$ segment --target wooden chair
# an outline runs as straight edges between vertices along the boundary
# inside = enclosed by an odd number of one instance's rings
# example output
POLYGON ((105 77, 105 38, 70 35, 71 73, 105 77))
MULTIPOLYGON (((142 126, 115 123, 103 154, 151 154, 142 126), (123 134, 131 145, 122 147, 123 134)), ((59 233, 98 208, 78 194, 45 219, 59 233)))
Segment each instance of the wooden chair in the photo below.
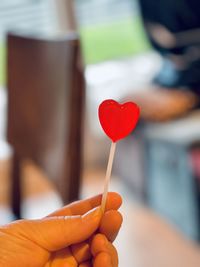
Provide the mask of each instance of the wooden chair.
POLYGON ((19 218, 21 217, 20 208, 21 195, 20 176, 20 164, 23 159, 27 158, 33 160, 47 175, 51 179, 55 182, 65 204, 66 203, 78 198, 80 182, 82 159, 81 155, 83 111, 84 107, 84 81, 80 61, 80 50, 79 39, 76 34, 70 34, 64 37, 56 39, 44 39, 10 33, 7 39, 7 77, 8 99, 8 122, 7 137, 14 150, 12 174, 12 206, 14 214, 19 218))

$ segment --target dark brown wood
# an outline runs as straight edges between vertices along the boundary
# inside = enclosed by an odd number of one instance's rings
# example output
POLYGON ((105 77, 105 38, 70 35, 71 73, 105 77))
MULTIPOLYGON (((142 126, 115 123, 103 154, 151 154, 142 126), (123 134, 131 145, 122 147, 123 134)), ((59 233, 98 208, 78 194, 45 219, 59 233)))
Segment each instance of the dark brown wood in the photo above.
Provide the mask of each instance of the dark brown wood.
POLYGON ((16 153, 14 152, 13 158, 12 161, 12 167, 11 176, 12 182, 11 195, 12 193, 11 200, 11 204, 13 209, 13 213, 15 214, 16 219, 22 218, 21 217, 21 209, 20 205, 21 201, 21 189, 20 172, 20 160, 16 153))
POLYGON ((84 106, 84 83, 82 67, 80 63, 80 47, 77 35, 71 34, 60 39, 48 40, 24 36, 19 36, 15 34, 8 34, 8 60, 7 64, 8 82, 8 140, 13 147, 20 158, 30 158, 36 163, 46 172, 47 176, 55 182, 65 203, 77 198, 80 185, 82 155, 81 151, 82 143, 82 126, 84 106))

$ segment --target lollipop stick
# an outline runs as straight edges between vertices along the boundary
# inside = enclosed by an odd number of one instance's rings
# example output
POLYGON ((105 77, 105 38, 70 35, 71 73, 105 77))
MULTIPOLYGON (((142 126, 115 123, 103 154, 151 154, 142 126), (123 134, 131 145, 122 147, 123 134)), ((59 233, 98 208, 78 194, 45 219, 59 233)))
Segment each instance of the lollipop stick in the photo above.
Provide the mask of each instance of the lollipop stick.
POLYGON ((109 157, 107 168, 105 179, 104 186, 104 190, 102 198, 101 207, 101 208, 104 214, 106 202, 108 191, 109 184, 111 175, 112 168, 114 156, 116 146, 116 142, 112 142, 111 145, 109 157))

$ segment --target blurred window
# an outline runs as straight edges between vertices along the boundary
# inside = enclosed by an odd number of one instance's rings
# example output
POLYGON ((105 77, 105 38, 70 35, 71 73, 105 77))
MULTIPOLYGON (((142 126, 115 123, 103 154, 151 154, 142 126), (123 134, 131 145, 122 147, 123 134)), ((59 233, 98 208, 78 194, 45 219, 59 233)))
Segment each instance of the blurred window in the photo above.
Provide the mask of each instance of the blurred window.
POLYGON ((75 0, 77 19, 79 23, 86 64, 96 63, 102 61, 110 59, 123 57, 132 55, 147 51, 150 47, 145 35, 142 24, 138 5, 136 0, 94 0, 75 0))
POLYGON ((51 0, 8 0, 10 1, 4 0, 0 0, 0 38, 2 38, 7 30, 19 29, 24 30, 37 31, 48 31, 52 29, 55 25, 54 20, 53 10, 51 4, 51 0))

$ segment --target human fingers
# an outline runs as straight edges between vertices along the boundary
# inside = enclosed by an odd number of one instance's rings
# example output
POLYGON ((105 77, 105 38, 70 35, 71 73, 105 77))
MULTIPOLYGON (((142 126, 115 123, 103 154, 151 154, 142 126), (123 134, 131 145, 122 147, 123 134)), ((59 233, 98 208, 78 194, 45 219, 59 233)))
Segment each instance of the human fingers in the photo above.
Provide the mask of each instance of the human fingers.
MULTIPOLYGON (((117 235, 120 229, 122 222, 122 216, 118 211, 114 210, 110 210, 103 214, 98 231, 102 234, 106 236, 106 237, 109 241, 113 242, 117 235)), ((92 257, 90 250, 90 244, 89 240, 88 240, 81 243, 77 244, 71 246, 71 248, 73 255, 79 263, 84 262, 88 260, 92 257)))
MULTIPOLYGON (((98 206, 100 206, 102 197, 102 195, 98 195, 91 198, 85 199, 87 200, 82 200, 74 202, 50 214, 49 217, 56 216, 76 215, 81 215, 98 206)), ((106 205, 106 210, 118 210, 122 203, 122 199, 120 195, 117 193, 113 192, 109 192, 108 195, 106 205)))
POLYGON ((119 212, 115 210, 110 210, 106 212, 102 217, 99 228, 99 232, 106 236, 107 239, 112 242, 114 241, 121 227, 122 221, 123 223, 123 218, 120 212, 119 212))
POLYGON ((101 234, 98 234, 94 236, 94 237, 91 244, 91 252, 94 258, 94 267, 99 267, 103 266, 108 267, 118 267, 118 255, 116 250, 114 246, 108 240, 105 236, 101 234))
MULTIPOLYGON (((92 255, 90 251, 90 248, 87 247, 88 243, 85 242, 81 244, 81 247, 74 247, 74 249, 72 251, 73 256, 79 264, 79 267, 92 267, 92 262, 91 264, 92 256, 92 255)), ((107 267, 112 266, 111 257, 109 253, 105 252, 100 252, 101 255, 97 254, 95 259, 94 262, 95 266, 101 266, 107 267)), ((75 244, 74 246, 76 246, 75 244)))
POLYGON ((78 264, 74 257, 73 257, 69 248, 64 248, 64 249, 54 252, 49 260, 47 265, 45 267, 78 267, 78 264))
POLYGON ((82 242, 87 239, 96 231, 99 226, 100 221, 102 216, 102 212, 100 208, 97 208, 81 216, 58 216, 45 218, 41 220, 25 220, 17 221, 6 226, 4 230, 5 232, 13 234, 20 237, 26 238, 37 244, 41 247, 51 252, 59 250, 73 244, 82 242))
POLYGON ((82 263, 78 266, 81 267, 92 267, 92 263, 89 261, 87 261, 82 263))
POLYGON ((77 244, 71 246, 71 250, 72 254, 78 263, 81 263, 89 261, 92 257, 92 255, 90 249, 90 241, 88 240, 81 243, 77 244))
POLYGON ((94 259, 93 263, 93 267, 103 267, 101 266, 108 267, 114 267, 110 254, 106 252, 101 252, 97 254, 94 259))

